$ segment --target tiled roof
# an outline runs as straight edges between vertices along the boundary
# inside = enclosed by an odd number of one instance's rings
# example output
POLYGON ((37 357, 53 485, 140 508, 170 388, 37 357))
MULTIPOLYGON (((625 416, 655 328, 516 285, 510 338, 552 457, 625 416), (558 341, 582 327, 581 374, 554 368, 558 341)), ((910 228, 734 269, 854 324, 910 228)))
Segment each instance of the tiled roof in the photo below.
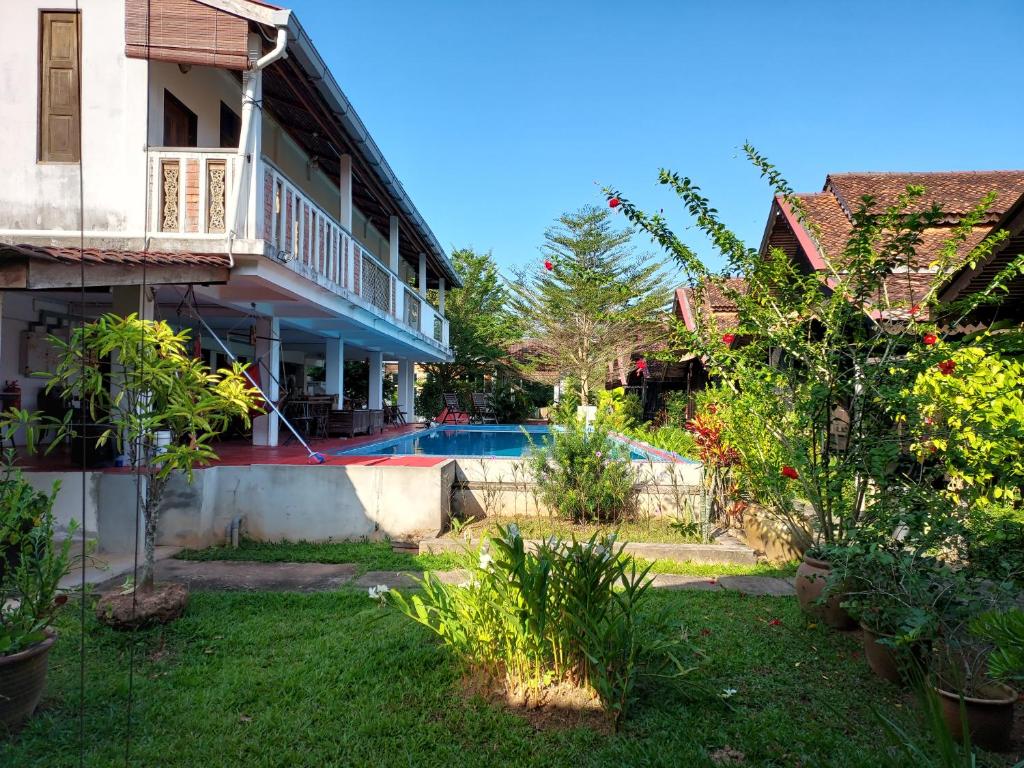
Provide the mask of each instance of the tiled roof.
POLYGON ((919 185, 925 187, 925 194, 915 203, 914 210, 923 210, 937 204, 946 213, 962 215, 976 206, 985 194, 995 191, 998 196, 990 212, 993 221, 1008 209, 1024 192, 1024 170, 1000 171, 918 172, 900 173, 843 173, 827 175, 824 192, 832 192, 849 215, 858 209, 862 196, 869 195, 875 197, 875 210, 881 210, 890 205, 905 191, 908 185, 919 185))
POLYGON ((87 264, 121 264, 129 266, 199 266, 230 267, 230 258, 225 254, 198 254, 187 252, 167 252, 87 248, 83 249, 21 244, 0 244, 0 259, 17 257, 49 260, 70 264, 77 264, 83 261, 87 264))
MULTIPOLYGON (((926 293, 932 281, 930 264, 934 262, 962 215, 976 206, 987 193, 996 191, 997 197, 982 222, 958 249, 962 259, 989 233, 996 222, 1024 193, 1024 171, 974 171, 968 172, 901 173, 855 173, 829 174, 821 193, 796 195, 804 209, 803 229, 814 242, 817 252, 806 254, 813 268, 823 269, 826 261, 838 269, 842 269, 841 258, 852 230, 851 216, 860 206, 862 197, 870 195, 874 198, 873 211, 880 211, 892 204, 908 185, 922 185, 926 192, 911 210, 923 210, 935 203, 948 215, 936 226, 922 230, 910 274, 895 274, 886 279, 883 296, 878 296, 878 303, 890 306, 906 304, 908 308, 926 293)), ((767 247, 777 244, 796 255, 797 241, 774 228, 788 225, 772 217, 765 241, 767 247)), ((777 205, 786 206, 780 198, 777 205)))
POLYGON ((694 324, 684 308, 684 302, 689 312, 701 311, 714 320, 719 329, 730 329, 738 326, 738 308, 734 300, 725 293, 724 289, 745 293, 747 284, 743 278, 727 278, 719 282, 707 282, 701 291, 690 286, 676 289, 676 298, 675 305, 677 316, 684 321, 690 330, 695 330, 694 324))

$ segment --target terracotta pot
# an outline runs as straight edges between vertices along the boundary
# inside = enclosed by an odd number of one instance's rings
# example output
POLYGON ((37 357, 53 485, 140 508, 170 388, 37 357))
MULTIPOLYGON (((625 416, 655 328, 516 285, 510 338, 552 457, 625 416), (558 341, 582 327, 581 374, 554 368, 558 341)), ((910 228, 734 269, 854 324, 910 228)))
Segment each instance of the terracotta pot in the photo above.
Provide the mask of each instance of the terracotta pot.
POLYGON ((879 677, 897 685, 903 685, 907 683, 911 664, 921 664, 921 647, 920 643, 907 647, 895 648, 887 644, 880 643, 879 640, 893 637, 882 633, 878 632, 861 623, 864 654, 870 668, 879 677))
POLYGON ((1003 683, 991 683, 979 688, 979 696, 963 698, 963 720, 961 716, 961 699, 958 693, 945 690, 936 684, 935 689, 939 695, 944 718, 952 736, 958 741, 962 741, 964 728, 964 718, 973 744, 991 751, 1004 751, 1009 750, 1015 703, 1018 697, 1017 691, 1003 683))
POLYGON ((56 631, 47 628, 47 638, 20 652, 9 655, 0 655, 0 725, 9 731, 15 730, 32 715, 42 696, 45 686, 47 673, 49 652, 56 640, 56 631))
POLYGON ((833 594, 822 604, 817 603, 825 588, 832 566, 825 561, 817 559, 805 554, 802 562, 797 571, 795 586, 797 597, 801 608, 807 613, 818 618, 829 626, 838 629, 853 629, 856 625, 840 603, 843 598, 842 594, 833 594))

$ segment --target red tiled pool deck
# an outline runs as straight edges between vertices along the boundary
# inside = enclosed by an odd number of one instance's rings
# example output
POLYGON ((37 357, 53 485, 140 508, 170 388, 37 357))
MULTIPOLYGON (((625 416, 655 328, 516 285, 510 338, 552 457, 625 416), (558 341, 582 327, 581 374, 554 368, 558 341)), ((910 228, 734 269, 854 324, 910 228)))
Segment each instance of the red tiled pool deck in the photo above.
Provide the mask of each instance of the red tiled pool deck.
MULTIPOLYGON (((325 465, 342 466, 384 466, 431 467, 446 461, 446 456, 385 456, 333 455, 338 451, 351 449, 418 431, 422 425, 408 425, 390 428, 379 434, 349 438, 308 439, 311 450, 323 456, 325 465)), ((213 447, 219 458, 209 466, 294 465, 317 464, 299 442, 294 439, 287 444, 274 447, 256 446, 247 441, 234 440, 215 443, 213 447)), ((73 471, 81 468, 73 463, 65 450, 48 455, 26 456, 19 461, 21 469, 43 471, 73 471)), ((118 472, 131 472, 126 468, 96 467, 89 471, 118 472)), ((282 430, 281 441, 287 440, 288 433, 282 430)))

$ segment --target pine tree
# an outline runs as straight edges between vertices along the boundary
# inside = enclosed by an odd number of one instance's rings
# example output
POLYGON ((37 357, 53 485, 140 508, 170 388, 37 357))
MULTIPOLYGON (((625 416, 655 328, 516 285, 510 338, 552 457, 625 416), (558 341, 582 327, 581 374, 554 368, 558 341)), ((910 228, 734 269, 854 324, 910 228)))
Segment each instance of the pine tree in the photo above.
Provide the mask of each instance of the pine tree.
POLYGON ((652 349, 667 336, 665 313, 672 291, 665 272, 665 261, 637 251, 631 244, 633 229, 616 229, 609 210, 590 206, 560 216, 558 223, 547 230, 542 251, 544 267, 518 271, 512 301, 534 350, 532 365, 578 383, 581 403, 591 403, 593 390, 603 384, 608 365, 616 358, 652 349))

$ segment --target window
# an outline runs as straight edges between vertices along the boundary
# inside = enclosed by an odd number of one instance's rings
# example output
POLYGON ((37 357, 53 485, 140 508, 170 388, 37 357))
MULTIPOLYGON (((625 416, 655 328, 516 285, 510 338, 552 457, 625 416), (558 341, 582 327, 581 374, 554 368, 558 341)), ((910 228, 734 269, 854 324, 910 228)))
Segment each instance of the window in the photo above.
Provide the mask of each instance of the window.
POLYGON ((197 147, 197 116, 169 91, 164 90, 164 123, 163 146, 172 147, 197 147))
POLYGON ((220 106, 220 141, 219 146, 222 148, 237 148, 240 138, 241 118, 229 107, 221 101, 220 106))
POLYGON ((79 14, 72 12, 42 12, 41 17, 40 41, 39 130, 39 160, 43 162, 77 162, 80 158, 80 128, 79 59, 80 37, 79 14))

